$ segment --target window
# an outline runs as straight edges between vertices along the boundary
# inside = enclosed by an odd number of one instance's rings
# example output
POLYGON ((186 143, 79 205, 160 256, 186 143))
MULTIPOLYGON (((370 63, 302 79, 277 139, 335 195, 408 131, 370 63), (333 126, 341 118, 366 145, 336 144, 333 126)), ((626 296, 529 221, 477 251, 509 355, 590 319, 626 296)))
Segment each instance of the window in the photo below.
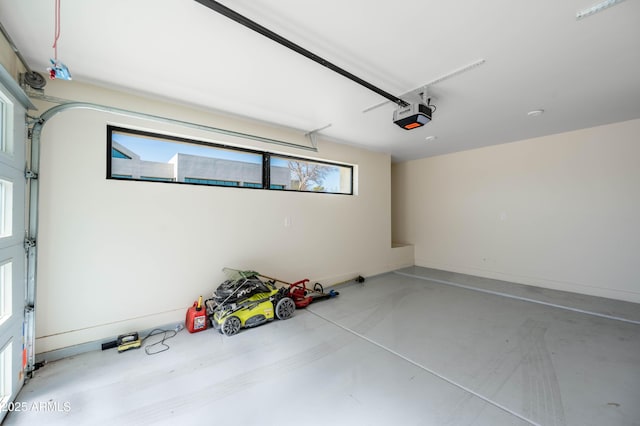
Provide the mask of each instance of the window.
POLYGON ((277 189, 281 189, 297 191, 352 194, 352 167, 291 157, 271 156, 270 162, 271 172, 271 187, 277 186, 277 189))
POLYGON ((229 181, 214 179, 192 178, 188 177, 184 179, 186 183, 192 183, 209 185, 226 186, 239 186, 239 182, 233 181, 229 181))
POLYGON ((0 94, 0 152, 10 156, 13 156, 13 146, 11 134, 12 130, 11 126, 13 121, 12 113, 13 109, 8 99, 5 98, 1 92, 0 94))
POLYGON ((0 264, 0 324, 4 323, 12 314, 12 263, 10 260, 0 264))
POLYGON ((0 179, 0 238, 9 237, 12 235, 12 224, 13 202, 13 184, 8 181, 0 179))
POLYGON ((7 118, 6 120, 5 113, 6 109, 4 100, 0 97, 0 152, 6 152, 7 150, 6 142, 7 138, 5 134, 6 130, 5 127, 5 123, 7 123, 7 118))
POLYGON ((353 167, 327 162, 280 155, 259 151, 233 147, 121 128, 108 125, 107 130, 108 157, 107 162, 107 178, 143 181, 152 181, 204 185, 306 192, 345 194, 353 195, 353 167))
POLYGON ((114 148, 113 147, 111 151, 112 153, 112 158, 131 159, 131 157, 130 157, 118 150, 114 148))
POLYGON ((144 176, 141 176, 140 179, 143 180, 153 181, 168 182, 173 182, 174 180, 173 178, 165 177, 144 176))
POLYGON ((11 341, 3 347, 0 353, 0 406, 4 408, 8 403, 12 393, 12 373, 11 369, 12 363, 12 343, 11 341))
POLYGON ((243 182, 243 187, 260 188, 262 188, 262 184, 260 183, 243 182))

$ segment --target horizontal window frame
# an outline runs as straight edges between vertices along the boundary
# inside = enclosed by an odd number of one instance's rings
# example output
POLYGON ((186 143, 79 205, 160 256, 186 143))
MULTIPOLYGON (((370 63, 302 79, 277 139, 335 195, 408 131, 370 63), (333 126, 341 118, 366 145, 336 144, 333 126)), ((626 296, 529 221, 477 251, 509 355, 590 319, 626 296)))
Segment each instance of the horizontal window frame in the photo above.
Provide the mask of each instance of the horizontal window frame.
MULTIPOLYGON (((299 193, 311 193, 341 195, 354 195, 354 165, 332 162, 327 160, 303 157, 235 146, 216 142, 206 142, 201 140, 117 126, 108 124, 107 131, 106 180, 145 182, 168 184, 189 185, 245 189, 252 190, 262 190, 299 193), (112 150, 117 149, 113 147, 113 136, 114 132, 162 141, 182 143, 216 149, 221 149, 241 153, 257 155, 262 157, 262 186, 246 185, 242 182, 234 186, 218 184, 178 181, 177 179, 170 180, 137 178, 113 173, 113 165, 112 150), (287 189, 285 185, 271 183, 271 157, 288 160, 312 163, 348 169, 349 187, 349 192, 318 191, 294 189, 287 189)), ((219 179, 209 179, 213 180, 223 180, 219 179)), ((126 161, 128 160, 117 158, 126 161)))

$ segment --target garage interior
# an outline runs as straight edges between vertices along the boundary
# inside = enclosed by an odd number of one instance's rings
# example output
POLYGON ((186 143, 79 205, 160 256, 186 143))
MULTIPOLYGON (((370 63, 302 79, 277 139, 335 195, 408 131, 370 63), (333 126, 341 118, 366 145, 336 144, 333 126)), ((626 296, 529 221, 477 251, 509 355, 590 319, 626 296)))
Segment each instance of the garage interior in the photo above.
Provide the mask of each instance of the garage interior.
POLYGON ((400 422, 419 425, 640 425, 640 170, 640 2, 624 1, 517 4, 497 0, 488 4, 404 1, 373 6, 367 3, 235 1, 42 2, 13 0, 0 3, 1 206, 0 401, 3 424, 187 424, 224 421, 251 424, 385 424, 400 422), (110 127, 345 167, 352 171, 348 191, 332 191, 318 182, 314 190, 269 187, 266 177, 259 188, 155 181, 111 176, 110 127), (227 337, 210 328, 198 334, 176 329, 198 296, 209 297, 224 280, 224 267, 253 270, 291 282, 305 278, 340 292, 340 296, 296 310, 291 319, 274 321, 227 337), (158 329, 167 331, 162 352, 148 354, 153 335, 134 351, 101 350, 102 344, 133 330, 144 336, 158 329), (213 10, 219 4, 327 61, 324 65, 213 10), (393 123, 403 103, 429 107, 431 121, 410 131, 393 123), (63 63, 72 80, 59 71, 51 80, 48 69, 63 63), (32 81, 34 71, 44 75, 43 82, 32 81))

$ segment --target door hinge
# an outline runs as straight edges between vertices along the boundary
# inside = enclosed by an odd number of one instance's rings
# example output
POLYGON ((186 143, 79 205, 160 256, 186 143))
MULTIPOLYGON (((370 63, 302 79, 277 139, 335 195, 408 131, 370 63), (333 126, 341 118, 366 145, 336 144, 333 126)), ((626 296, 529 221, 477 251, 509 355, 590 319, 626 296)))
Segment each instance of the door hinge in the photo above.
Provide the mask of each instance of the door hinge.
POLYGON ((28 238, 24 240, 24 247, 27 252, 28 250, 36 247, 36 241, 37 240, 28 238))
POLYGON ((26 170, 25 173, 25 178, 28 179, 38 179, 38 173, 31 170, 26 170))

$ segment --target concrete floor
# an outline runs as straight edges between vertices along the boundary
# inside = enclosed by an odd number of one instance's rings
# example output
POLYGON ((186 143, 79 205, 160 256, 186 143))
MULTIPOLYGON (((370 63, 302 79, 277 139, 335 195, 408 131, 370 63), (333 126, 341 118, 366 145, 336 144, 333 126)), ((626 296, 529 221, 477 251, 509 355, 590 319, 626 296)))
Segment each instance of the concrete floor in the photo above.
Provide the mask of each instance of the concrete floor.
POLYGON ((284 425, 547 425, 640 425, 640 305, 540 289, 414 267, 339 288, 340 296, 297 311, 291 320, 273 322, 226 338, 213 330, 192 334, 183 331, 168 341, 169 351, 149 356, 142 349, 119 354, 114 350, 90 352, 47 364, 25 386, 16 400, 28 411, 8 413, 4 425, 60 424, 179 425, 201 424, 284 425))

